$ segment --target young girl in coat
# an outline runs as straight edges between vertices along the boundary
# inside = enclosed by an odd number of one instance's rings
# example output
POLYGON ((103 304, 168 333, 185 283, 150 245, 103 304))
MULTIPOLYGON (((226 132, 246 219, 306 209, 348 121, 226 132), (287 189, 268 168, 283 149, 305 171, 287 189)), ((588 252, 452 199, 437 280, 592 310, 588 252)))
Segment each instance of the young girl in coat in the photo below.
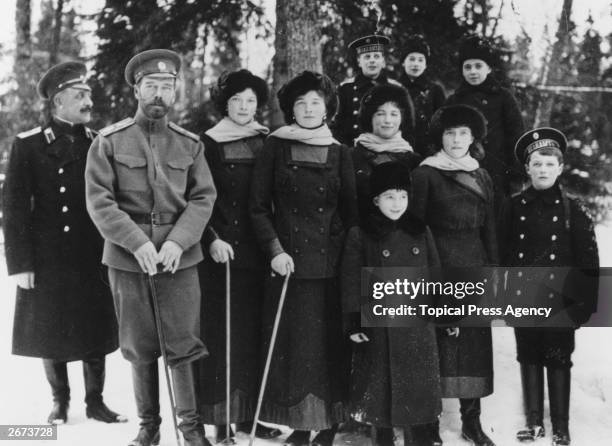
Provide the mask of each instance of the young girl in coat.
POLYGON ((341 286, 345 319, 350 338, 355 344, 352 372, 349 410, 355 420, 375 426, 376 445, 393 446, 393 427, 403 427, 405 431, 405 445, 431 445, 427 425, 436 422, 441 411, 441 399, 439 385, 439 363, 435 329, 431 326, 420 327, 362 328, 359 323, 361 267, 418 267, 439 265, 438 253, 429 229, 418 219, 407 211, 410 189, 410 171, 398 162, 389 162, 375 166, 370 179, 370 213, 360 226, 352 228, 348 235, 342 262, 341 286))
MULTIPOLYGON (((498 262, 498 252, 493 204, 493 185, 488 173, 478 164, 483 155, 480 143, 486 135, 486 122, 481 112, 465 104, 441 107, 434 115, 430 127, 432 138, 437 144, 437 151, 426 159, 412 173, 414 189, 411 210, 431 228, 443 267, 466 267, 495 266, 498 262)), ((460 398, 462 425, 462 436, 476 446, 496 446, 483 430, 480 421, 480 398, 493 393, 493 358, 491 329, 487 327, 466 327, 460 329, 441 331, 438 340, 440 361, 441 386, 443 398, 460 398)), ((436 444, 441 444, 438 425, 433 424, 432 435, 436 444)))
POLYGON ((282 87, 277 95, 287 125, 279 128, 268 137, 254 168, 251 187, 250 214, 255 234, 265 255, 269 259, 273 277, 268 277, 263 310, 265 341, 269 340, 285 274, 291 273, 262 408, 262 420, 291 427, 293 431, 284 443, 291 446, 332 446, 338 423, 343 421, 346 379, 344 372, 340 297, 337 283, 341 252, 347 230, 357 222, 355 179, 349 148, 338 143, 332 136, 326 122, 335 112, 337 101, 332 82, 327 76, 305 70, 282 87), (320 431, 311 441, 311 431, 320 431))

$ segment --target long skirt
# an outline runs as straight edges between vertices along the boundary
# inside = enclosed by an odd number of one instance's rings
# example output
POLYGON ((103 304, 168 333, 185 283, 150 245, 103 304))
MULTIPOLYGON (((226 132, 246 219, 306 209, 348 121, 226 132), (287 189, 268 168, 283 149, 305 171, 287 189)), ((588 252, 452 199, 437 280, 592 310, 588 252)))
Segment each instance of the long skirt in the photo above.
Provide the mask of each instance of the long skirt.
MULTIPOLYGON (((236 268, 231 268, 230 273, 231 306, 230 335, 230 422, 235 423, 253 420, 261 376, 261 311, 263 303, 264 281, 265 271, 236 268)), ((202 339, 209 349, 210 356, 198 362, 199 375, 198 386, 199 403, 202 420, 205 424, 226 424, 226 275, 225 264, 219 264, 208 258, 199 267, 202 291, 201 326, 202 339)))
MULTIPOLYGON (((340 298, 336 279, 307 279, 291 278, 289 284, 278 332, 262 409, 262 420, 302 430, 322 430, 344 420, 343 403, 346 399, 348 384, 347 370, 343 348, 345 344, 343 337, 340 298)), ((277 276, 267 280, 264 314, 264 355, 268 348, 284 278, 277 276)))

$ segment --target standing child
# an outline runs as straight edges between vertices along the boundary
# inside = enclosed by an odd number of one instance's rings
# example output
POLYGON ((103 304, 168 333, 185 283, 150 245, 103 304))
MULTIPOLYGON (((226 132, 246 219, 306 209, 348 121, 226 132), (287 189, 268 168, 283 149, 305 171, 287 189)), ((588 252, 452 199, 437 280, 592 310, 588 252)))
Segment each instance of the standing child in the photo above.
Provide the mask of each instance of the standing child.
POLYGON ((412 35, 407 40, 403 50, 401 59, 404 71, 399 79, 400 83, 408 90, 413 103, 415 120, 414 129, 414 150, 425 157, 430 142, 428 135, 429 122, 435 111, 445 103, 445 94, 442 86, 431 79, 427 71, 427 67, 431 54, 429 45, 422 35, 412 35))
MULTIPOLYGON (((515 152, 519 162, 523 162, 532 186, 508 200, 503 208, 501 248, 505 266, 519 267, 575 267, 595 271, 599 265, 598 253, 593 224, 576 200, 569 198, 558 182, 563 169, 563 154, 567 145, 566 137, 558 130, 551 128, 538 128, 525 133, 516 144, 515 152)), ((543 284, 532 286, 522 278, 523 271, 508 274, 508 295, 519 302, 528 300, 531 305, 551 307, 557 311, 565 309, 573 321, 572 326, 551 328, 516 328, 517 356, 521 369, 526 428, 517 433, 518 441, 533 441, 545 436, 543 420, 544 366, 547 370, 550 411, 553 434, 553 445, 570 445, 569 416, 571 356, 575 346, 575 329, 587 321, 595 310, 598 289, 597 280, 586 275, 586 279, 574 280, 578 275, 569 275, 562 286, 562 292, 550 292, 557 288, 543 284)), ((556 271, 552 269, 543 276, 555 281, 556 271)))
POLYGON ((405 445, 430 445, 428 425, 437 421, 441 410, 441 399, 439 385, 439 361, 434 326, 414 328, 375 328, 363 329, 359 326, 361 267, 404 267, 439 266, 438 254, 430 231, 421 221, 407 211, 410 188, 410 170, 395 161, 375 166, 370 179, 370 194, 374 207, 361 226, 352 228, 348 235, 342 262, 341 284, 343 301, 343 313, 348 316, 350 339, 357 344, 354 352, 350 401, 350 412, 357 421, 373 425, 376 429, 376 444, 383 446, 393 445, 393 426, 400 426, 407 429, 405 445))
POLYGON ((493 75, 491 66, 493 58, 492 50, 488 44, 481 38, 475 36, 465 40, 462 44, 459 53, 459 59, 463 77, 463 81, 455 92, 447 100, 447 104, 464 104, 472 106, 479 110, 484 116, 487 122, 487 138, 482 141, 486 155, 482 161, 482 167, 487 170, 493 181, 495 196, 495 209, 499 209, 504 199, 510 195, 510 182, 512 178, 519 177, 520 173, 514 164, 513 149, 517 140, 522 133, 524 128, 521 115, 517 101, 510 90, 501 86, 493 75))

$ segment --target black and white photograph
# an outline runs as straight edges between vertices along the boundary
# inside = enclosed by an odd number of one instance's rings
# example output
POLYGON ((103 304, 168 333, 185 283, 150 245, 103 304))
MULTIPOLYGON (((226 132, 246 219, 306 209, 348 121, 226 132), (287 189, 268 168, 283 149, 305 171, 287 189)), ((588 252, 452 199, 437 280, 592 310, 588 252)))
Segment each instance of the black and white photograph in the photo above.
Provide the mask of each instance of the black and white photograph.
POLYGON ((608 446, 612 439, 612 1, 599 0, 3 0, 0 25, 0 440, 21 445, 154 446, 608 446), (399 275, 414 293, 401 292, 399 275))

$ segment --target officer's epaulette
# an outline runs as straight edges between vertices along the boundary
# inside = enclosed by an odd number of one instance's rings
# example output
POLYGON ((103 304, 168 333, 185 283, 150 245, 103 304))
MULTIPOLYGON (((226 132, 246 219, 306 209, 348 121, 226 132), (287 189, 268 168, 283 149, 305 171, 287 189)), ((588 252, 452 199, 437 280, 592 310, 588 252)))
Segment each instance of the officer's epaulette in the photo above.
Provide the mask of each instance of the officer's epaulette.
POLYGON ((344 81, 340 83, 340 86, 347 85, 345 84, 353 83, 355 80, 354 76, 353 78, 349 78, 344 81))
POLYGON ((86 126, 85 127, 85 131, 87 138, 91 139, 91 140, 95 139, 95 138, 98 133, 98 132, 86 126))
POLYGON ((126 128, 134 124, 135 120, 131 117, 123 120, 110 125, 104 128, 99 131, 100 134, 106 137, 110 135, 126 128))
POLYGON ((400 82, 394 79, 390 78, 388 78, 388 83, 397 86, 403 86, 400 82))
POLYGON ((201 140, 200 139, 198 135, 187 130, 183 128, 172 122, 168 123, 169 128, 197 142, 201 140))
POLYGON ((43 129, 39 126, 30 130, 22 132, 17 135, 17 138, 22 139, 32 136, 41 132, 42 130, 43 129))

